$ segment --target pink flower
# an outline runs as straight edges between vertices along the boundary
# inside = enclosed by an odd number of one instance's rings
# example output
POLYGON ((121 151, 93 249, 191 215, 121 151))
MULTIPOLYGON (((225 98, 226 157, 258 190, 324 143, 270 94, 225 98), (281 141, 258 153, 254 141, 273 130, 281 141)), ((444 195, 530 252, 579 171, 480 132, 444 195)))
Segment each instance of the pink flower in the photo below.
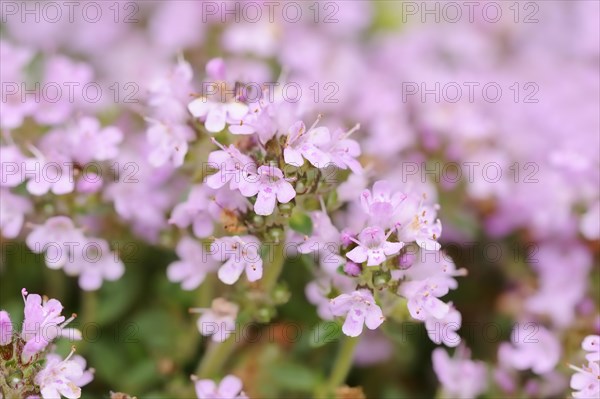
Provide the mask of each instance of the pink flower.
POLYGON ((215 262, 197 241, 189 237, 183 237, 177 245, 176 252, 180 259, 170 264, 167 269, 167 276, 170 281, 180 283, 183 290, 192 290, 198 287, 204 280, 207 274, 215 271, 217 266, 215 262))
POLYGON ((46 156, 31 146, 31 151, 34 152, 35 157, 26 159, 24 176, 29 179, 26 186, 28 192, 33 195, 38 196, 44 195, 50 191, 56 195, 61 195, 71 193, 74 188, 73 166, 71 161, 57 158, 53 159, 46 156))
POLYGON ((364 228, 359 235, 357 240, 352 240, 359 245, 345 255, 350 259, 359 264, 367 261, 367 266, 375 266, 379 265, 385 261, 387 256, 396 255, 402 248, 404 243, 387 242, 387 240, 393 231, 392 229, 386 236, 382 228, 376 226, 364 228))
POLYGON ((341 129, 337 129, 332 133, 330 145, 327 151, 327 153, 334 164, 341 169, 349 169, 354 173, 358 174, 362 173, 362 167, 360 163, 356 158, 360 156, 361 152, 359 144, 354 140, 347 138, 359 128, 359 124, 349 131, 345 132, 341 129))
POLYGON ((155 167, 159 167, 170 162, 175 168, 181 166, 188 151, 188 142, 194 138, 194 133, 191 128, 184 124, 168 122, 163 122, 147 118, 150 125, 146 132, 147 139, 151 147, 151 151, 148 155, 148 160, 151 165, 155 167))
POLYGON ((283 173, 279 168, 272 166, 262 166, 258 168, 257 175, 249 176, 240 183, 239 188, 241 193, 246 197, 251 197, 258 194, 254 207, 254 211, 259 215, 269 215, 273 213, 277 202, 282 203, 287 203, 295 197, 296 193, 293 187, 284 177, 283 173))
POLYGON ((32 356, 44 350, 50 342, 59 336, 68 335, 72 330, 65 330, 65 326, 73 320, 75 315, 65 321, 65 317, 61 315, 63 308, 62 304, 56 299, 45 299, 36 294, 29 295, 24 288, 22 292, 25 304, 22 337, 26 343, 23 349, 22 356, 24 362, 28 363, 32 356))
POLYGON ((318 253, 321 266, 328 272, 335 272, 339 266, 344 263, 344 258, 339 255, 340 239, 340 234, 325 211, 314 211, 309 214, 312 222, 312 236, 303 236, 298 247, 298 252, 303 254, 318 253))
POLYGON ((237 123, 229 125, 229 130, 232 134, 239 135, 245 135, 256 134, 261 142, 265 143, 271 139, 276 133, 278 129, 276 121, 274 120, 276 111, 277 111, 273 105, 274 104, 266 103, 262 97, 260 100, 249 104, 249 112, 237 123))
POLYGON ((244 211, 248 208, 248 203, 246 199, 237 192, 233 192, 227 188, 222 188, 216 191, 204 185, 195 185, 191 189, 187 200, 177 205, 173 210, 169 223, 174 224, 181 228, 185 228, 191 225, 195 236, 199 238, 207 237, 213 233, 214 227, 214 222, 218 222, 223 212, 228 210, 233 211, 239 210, 244 211))
POLYGON ((9 315, 6 311, 2 310, 0 313, 0 346, 4 346, 10 344, 12 341, 13 332, 13 328, 11 320, 9 315))
POLYGON ((467 399, 471 399, 476 397, 485 391, 487 387, 487 372, 485 364, 480 361, 473 361, 469 359, 470 355, 469 351, 463 346, 456 350, 454 358, 450 358, 445 350, 441 348, 435 349, 432 354, 433 368, 444 390, 449 397, 454 397, 467 399))
POLYGON ((69 257, 77 248, 81 249, 86 240, 80 229, 76 228, 71 219, 65 216, 50 217, 43 225, 34 226, 33 231, 26 237, 26 243, 29 249, 35 253, 41 253, 45 251, 45 260, 48 267, 56 269, 60 268, 65 265, 69 257))
POLYGON ((600 202, 598 201, 589 207, 585 214, 581 218, 579 225, 579 228, 583 236, 587 239, 591 241, 598 240, 600 237, 600 202))
POLYGON ((25 220, 25 215, 31 212, 32 208, 31 202, 25 197, 13 194, 10 190, 1 187, 0 192, 2 199, 0 202, 0 221, 1 235, 6 238, 14 238, 18 236, 21 230, 25 220))
POLYGON ((335 290, 338 292, 348 292, 354 290, 356 286, 355 280, 354 279, 336 272, 329 275, 323 275, 308 283, 305 288, 305 293, 307 300, 317 308, 317 313, 322 320, 333 320, 334 316, 331 309, 329 295, 335 290))
POLYGON ((571 388, 577 391, 572 394, 574 398, 581 399, 585 399, 596 398, 600 396, 600 364, 596 362, 589 362, 587 367, 578 368, 573 366, 569 366, 577 372, 571 377, 570 384, 571 388))
POLYGON ((455 347, 462 341, 456 331, 461 327, 462 318, 460 312, 453 307, 451 302, 450 305, 450 310, 445 316, 440 319, 429 317, 424 321, 429 338, 435 343, 439 345, 442 343, 449 347, 455 347))
POLYGON ((439 205, 423 205, 423 198, 419 198, 412 196, 408 196, 403 202, 403 206, 399 208, 399 215, 398 219, 399 225, 398 230, 398 240, 405 242, 410 242, 414 241, 422 248, 428 250, 438 250, 442 247, 437 241, 441 235, 442 229, 441 223, 437 216, 437 212, 439 205))
POLYGON ((101 287, 103 280, 112 281, 118 280, 124 273, 125 268, 123 262, 110 249, 107 241, 102 239, 89 239, 80 246, 68 260, 64 266, 64 271, 69 275, 75 275, 79 276, 79 285, 83 290, 92 291, 99 289, 101 287))
POLYGON ((79 163, 84 164, 93 161, 103 161, 115 158, 118 154, 119 149, 118 146, 123 140, 123 134, 121 130, 113 126, 102 128, 99 121, 95 118, 91 117, 83 117, 78 120, 76 124, 68 129, 66 133, 68 134, 72 144, 71 148, 73 159, 77 160, 79 163))
POLYGON ((383 323, 384 319, 381 308, 376 303, 371 292, 366 289, 359 289, 350 294, 342 294, 331 300, 330 307, 334 316, 347 316, 343 325, 342 330, 345 335, 352 337, 358 337, 362 332, 363 328, 363 324, 373 331, 383 323))
POLYGON ((248 106, 238 101, 231 101, 226 103, 212 102, 205 97, 201 97, 192 101, 188 106, 190 113, 195 117, 199 118, 204 121, 206 130, 211 133, 217 133, 223 130, 227 123, 234 124, 242 119, 248 113, 248 106))
POLYGON ((30 115, 37 105, 34 101, 23 101, 23 93, 17 82, 23 82, 27 79, 23 76, 23 71, 35 55, 33 51, 24 47, 17 47, 4 40, 0 40, 0 81, 3 87, 2 112, 2 118, 0 118, 0 126, 4 129, 15 129, 21 126, 26 116, 30 115))
POLYGON ((249 282, 257 281, 262 278, 263 270, 263 262, 260 255, 260 242, 255 236, 240 236, 218 238, 211 245, 211 251, 214 259, 225 263, 219 268, 218 275, 219 279, 224 283, 230 285, 234 284, 240 277, 244 270, 249 282))
POLYGON ((600 335, 591 335, 584 338, 582 343, 582 347, 585 351, 590 352, 586 355, 586 359, 591 362, 600 362, 600 335))
POLYGON ((216 90, 212 97, 202 96, 194 100, 188 104, 188 109, 193 116, 200 119, 205 123, 205 127, 209 132, 214 133, 222 131, 225 127, 227 123, 232 124, 239 122, 248 112, 248 106, 240 101, 235 97, 227 99, 226 96, 228 89, 225 80, 225 66, 223 60, 219 58, 215 58, 208 62, 206 66, 206 71, 209 78, 214 80, 205 84, 216 90))
POLYGON ((325 127, 312 127, 307 131, 303 122, 299 121, 289 128, 286 141, 284 145, 284 161, 288 164, 300 167, 304 164, 304 159, 308 160, 312 165, 318 168, 326 168, 330 162, 330 157, 320 148, 331 141, 329 130, 325 127))
POLYGON ((151 109, 151 114, 155 118, 177 124, 184 124, 188 116, 186 104, 192 91, 191 83, 193 76, 192 66, 181 57, 180 57, 177 63, 167 75, 160 76, 151 83, 149 88, 150 94, 148 100, 148 104, 151 109))
POLYGON ((375 182, 373 186, 373 191, 368 190, 364 190, 360 198, 362 208, 369 217, 369 222, 373 225, 377 225, 383 227, 391 227, 394 223, 397 216, 396 213, 399 207, 407 196, 399 192, 393 193, 390 185, 388 181, 383 180, 375 182))
POLYGON ((37 122, 43 125, 55 125, 63 123, 70 117, 77 106, 86 104, 86 100, 78 93, 82 93, 81 88, 92 82, 94 75, 93 69, 86 63, 74 61, 62 55, 58 55, 51 58, 46 62, 44 74, 44 85, 56 85, 63 88, 76 86, 80 89, 74 99, 64 93, 58 97, 58 101, 50 101, 50 95, 41 96, 42 100, 33 114, 37 122))
POLYGON ((240 185, 246 179, 249 174, 255 173, 256 169, 256 164, 251 158, 243 154, 236 148, 232 145, 225 147, 213 139, 213 143, 220 147, 221 151, 214 151, 209 154, 208 161, 208 165, 218 170, 217 173, 211 175, 206 178, 206 184, 213 189, 217 189, 222 187, 228 183, 231 190, 237 189, 240 185))
POLYGON ((436 280, 427 279, 420 281, 411 281, 402 283, 400 287, 400 293, 408 299, 407 305, 410 313, 413 318, 424 321, 429 318, 442 319, 449 315, 450 307, 438 298, 448 293, 448 287, 444 285, 438 284, 436 280))
POLYGON ((243 388, 241 380, 237 377, 232 375, 228 375, 222 380, 218 386, 214 381, 207 379, 198 380, 194 377, 191 378, 195 381, 195 388, 198 399, 249 399, 242 390, 243 388))
POLYGON ((451 258, 445 252, 421 250, 418 256, 408 253, 404 254, 407 259, 403 261, 401 258, 401 263, 412 262, 407 269, 392 270, 392 277, 395 279, 406 279, 410 282, 415 282, 428 280, 430 282, 443 287, 448 290, 458 288, 458 283, 454 277, 464 276, 468 275, 466 269, 457 269, 451 258))
POLYGON ((25 165, 25 157, 16 145, 9 145, 7 146, 0 146, 0 153, 1 175, 0 186, 5 187, 15 187, 21 184, 25 180, 23 168, 25 165))
POLYGON ((211 308, 207 309, 190 309, 190 312, 203 314, 197 321, 197 326, 200 333, 204 336, 212 336, 212 340, 216 342, 222 342, 226 340, 228 336, 235 332, 235 322, 238 314, 239 306, 222 298, 217 298, 212 301, 211 308))
POLYGON ((71 399, 81 397, 81 391, 80 387, 90 382, 93 378, 93 370, 85 370, 86 362, 81 356, 73 356, 74 350, 63 361, 59 355, 51 353, 46 356, 46 362, 43 369, 36 375, 34 381, 40 387, 40 391, 43 399, 56 399, 62 396, 71 399))
POLYGON ((553 370, 559 362, 561 354, 561 348, 560 343, 555 335, 545 328, 535 323, 519 323, 513 330, 511 336, 512 345, 509 343, 502 343, 499 348, 498 355, 499 363, 504 367, 511 367, 517 370, 525 370, 529 369, 536 374, 541 375, 553 370))

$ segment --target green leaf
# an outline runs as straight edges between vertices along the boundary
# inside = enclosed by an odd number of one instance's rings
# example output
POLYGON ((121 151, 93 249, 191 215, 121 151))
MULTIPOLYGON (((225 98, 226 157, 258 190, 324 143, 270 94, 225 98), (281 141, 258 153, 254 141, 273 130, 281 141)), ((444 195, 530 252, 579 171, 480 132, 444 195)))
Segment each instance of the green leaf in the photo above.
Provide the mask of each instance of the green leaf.
POLYGON ((271 370, 271 376, 278 386, 284 389, 296 391, 311 392, 320 381, 320 375, 315 371, 299 364, 285 362, 287 363, 278 363, 274 364, 271 370))
POLYGON ((305 213, 301 211, 297 211, 295 210, 289 220, 289 224, 292 229, 300 233, 308 236, 312 235, 313 227, 312 221, 310 217, 305 213))

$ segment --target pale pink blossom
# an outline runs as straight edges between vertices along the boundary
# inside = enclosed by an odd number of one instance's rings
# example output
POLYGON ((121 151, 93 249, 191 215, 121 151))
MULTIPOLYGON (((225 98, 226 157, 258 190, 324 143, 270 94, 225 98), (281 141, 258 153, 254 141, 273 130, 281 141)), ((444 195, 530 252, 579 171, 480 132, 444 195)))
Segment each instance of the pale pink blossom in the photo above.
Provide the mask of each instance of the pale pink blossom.
POLYGON ((217 267, 216 263, 204 249, 200 243, 189 237, 183 237, 177 245, 176 252, 180 260, 174 262, 169 265, 167 269, 167 276, 170 281, 180 283, 183 290, 192 290, 198 287, 205 279, 208 273, 215 271, 217 267))
POLYGON ((212 340, 216 342, 224 342, 231 334, 235 332, 236 327, 235 322, 238 314, 239 306, 222 298, 217 298, 212 301, 210 309, 191 309, 190 312, 203 314, 197 321, 197 326, 200 333, 204 336, 212 336, 212 340))
POLYGON ((350 259, 359 264, 367 261, 367 266, 377 266, 384 262, 388 256, 396 255, 402 248, 404 243, 391 242, 387 241, 393 230, 386 235, 382 227, 373 226, 365 228, 359 235, 357 240, 354 241, 359 245, 345 255, 350 259))
POLYGON ((198 399, 249 399, 243 391, 242 381, 237 377, 232 375, 228 375, 217 385, 213 380, 205 379, 200 380, 194 377, 196 393, 198 399))
POLYGON ((371 292, 366 289, 361 289, 349 294, 342 294, 330 301, 330 306, 332 314, 336 316, 345 316, 346 318, 341 331, 346 335, 353 337, 359 336, 363 330, 363 325, 366 325, 369 329, 373 330, 380 326, 385 319, 381 309, 376 303, 371 292))
POLYGON ((294 188, 284 176, 282 171, 278 168, 273 166, 260 166, 256 175, 247 176, 244 180, 240 182, 239 189, 243 196, 250 197, 257 195, 256 201, 254 205, 254 211, 259 215, 268 215, 272 214, 277 203, 289 203, 296 195, 294 188))
POLYGON ((235 236, 231 237, 224 237, 216 239, 211 245, 210 249, 214 259, 225 263, 219 268, 218 275, 219 279, 224 283, 230 285, 234 284, 244 272, 250 282, 256 281, 262 278, 263 272, 263 262, 260 253, 260 241, 254 236, 235 236))

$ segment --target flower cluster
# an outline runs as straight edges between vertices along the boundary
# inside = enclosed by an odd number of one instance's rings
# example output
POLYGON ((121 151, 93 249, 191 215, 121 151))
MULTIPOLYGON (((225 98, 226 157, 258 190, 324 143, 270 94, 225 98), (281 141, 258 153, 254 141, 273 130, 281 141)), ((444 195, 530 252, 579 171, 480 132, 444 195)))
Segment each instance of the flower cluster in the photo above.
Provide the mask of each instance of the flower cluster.
MULTIPOLYGON (((180 295, 199 317, 194 339, 208 338, 207 351, 229 341, 238 322, 279 323, 278 307, 291 299, 359 341, 355 363, 373 363, 389 358, 397 330, 421 322, 431 342, 456 349, 451 359, 442 348, 434 351, 433 362, 443 393, 449 396, 474 397, 486 390, 501 396, 559 397, 568 392, 568 375, 559 366, 567 362, 573 337, 600 332, 597 299, 590 280, 596 278, 600 235, 600 169, 598 2, 530 2, 501 10, 497 23, 470 12, 500 6, 475 2, 452 24, 442 23, 420 3, 357 1, 295 2, 277 5, 266 2, 181 1, 89 3, 102 17, 96 24, 63 11, 57 22, 32 14, 62 5, 12 2, 3 9, 0 67, 2 117, 0 121, 0 231, 12 270, 13 249, 38 255, 49 269, 62 271, 97 299, 144 267, 187 292, 180 295), (487 351, 491 379, 479 361, 470 360, 463 333, 470 322, 488 318, 492 321, 511 319, 519 324, 502 336, 511 338, 487 351), (522 245, 526 259, 482 260, 479 253, 471 263, 447 255, 452 242, 463 255, 474 241, 496 244, 505 254, 522 245), (131 256, 130 248, 174 253, 163 269, 162 257, 131 256), (473 284, 448 296, 469 269, 473 284), (263 14, 252 22, 244 11, 258 10, 263 14), (291 293, 303 289, 309 304, 291 293), (289 19, 295 8, 299 21, 289 19)), ((2 354, 19 349, 18 365, 37 371, 27 377, 27 387, 2 385, 2 389, 21 389, 16 396, 74 396, 88 372, 74 353, 63 359, 49 352, 56 337, 73 334, 56 301, 26 296, 26 329, 15 335, 8 313, 0 312, 2 354), (42 335, 41 324, 54 331, 42 335), (46 358, 43 370, 35 362, 46 358)), ((238 377, 227 376, 218 385, 201 373, 195 381, 199 397, 244 396, 238 377)), ((597 395, 597 358, 577 369, 571 385, 578 396, 597 395)), ((596 346, 593 336, 584 341, 584 349, 596 346)), ((455 4, 437 4, 444 15, 455 4)), ((194 334, 194 320, 180 316, 194 334)), ((190 370, 189 365, 177 364, 176 370, 190 370)), ((176 383, 166 395, 176 395, 176 383)), ((202 351, 201 362, 212 357, 202 351)))
POLYGON ((43 298, 37 294, 30 294, 23 288, 22 293, 25 305, 22 332, 17 332, 8 313, 4 310, 0 311, 0 396, 8 398, 15 397, 31 399, 54 399, 64 397, 72 399, 81 397, 81 387, 92 381, 94 369, 86 369, 86 360, 78 355, 74 355, 75 349, 71 350, 70 354, 64 358, 60 354, 55 353, 51 343, 61 336, 75 341, 81 339, 81 331, 66 327, 76 316, 74 315, 67 319, 62 315, 63 305, 56 299, 43 298))
POLYGON ((571 378, 570 385, 573 390, 573 398, 591 398, 600 396, 600 336, 596 335, 589 335, 583 341, 581 346, 584 351, 588 352, 585 357, 588 363, 580 367, 570 366, 576 372, 571 378))

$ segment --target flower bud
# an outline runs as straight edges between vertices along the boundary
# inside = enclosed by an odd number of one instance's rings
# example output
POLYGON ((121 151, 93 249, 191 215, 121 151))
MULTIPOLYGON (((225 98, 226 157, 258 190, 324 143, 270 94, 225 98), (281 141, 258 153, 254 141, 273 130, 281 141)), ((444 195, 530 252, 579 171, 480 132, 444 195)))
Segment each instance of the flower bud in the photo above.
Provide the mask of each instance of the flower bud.
POLYGON ((0 346, 4 346, 9 344, 12 342, 13 330, 12 323, 10 319, 9 314, 5 311, 0 311, 0 346))
POLYGON ((284 304, 288 301, 291 295, 287 287, 280 285, 278 285, 274 290, 272 294, 272 298, 275 304, 279 305, 284 304))
POLYGON ((294 207, 295 206, 291 203, 285 203, 279 205, 279 209, 282 215, 286 217, 289 217, 291 214, 294 207))
POLYGON ((374 287, 381 288, 385 287, 390 280, 391 276, 389 272, 379 272, 374 275, 373 280, 374 287))
POLYGON ((254 215, 252 219, 252 224, 256 227, 261 227, 264 225, 265 221, 264 217, 260 215, 254 215))
POLYGON ((274 227, 270 229, 268 233, 270 238, 276 243, 277 243, 281 242, 284 238, 284 232, 283 228, 279 227, 274 227))
POLYGON ((361 266, 356 263, 348 261, 344 266, 343 269, 346 274, 353 277, 356 277, 360 275, 362 271, 361 266))

